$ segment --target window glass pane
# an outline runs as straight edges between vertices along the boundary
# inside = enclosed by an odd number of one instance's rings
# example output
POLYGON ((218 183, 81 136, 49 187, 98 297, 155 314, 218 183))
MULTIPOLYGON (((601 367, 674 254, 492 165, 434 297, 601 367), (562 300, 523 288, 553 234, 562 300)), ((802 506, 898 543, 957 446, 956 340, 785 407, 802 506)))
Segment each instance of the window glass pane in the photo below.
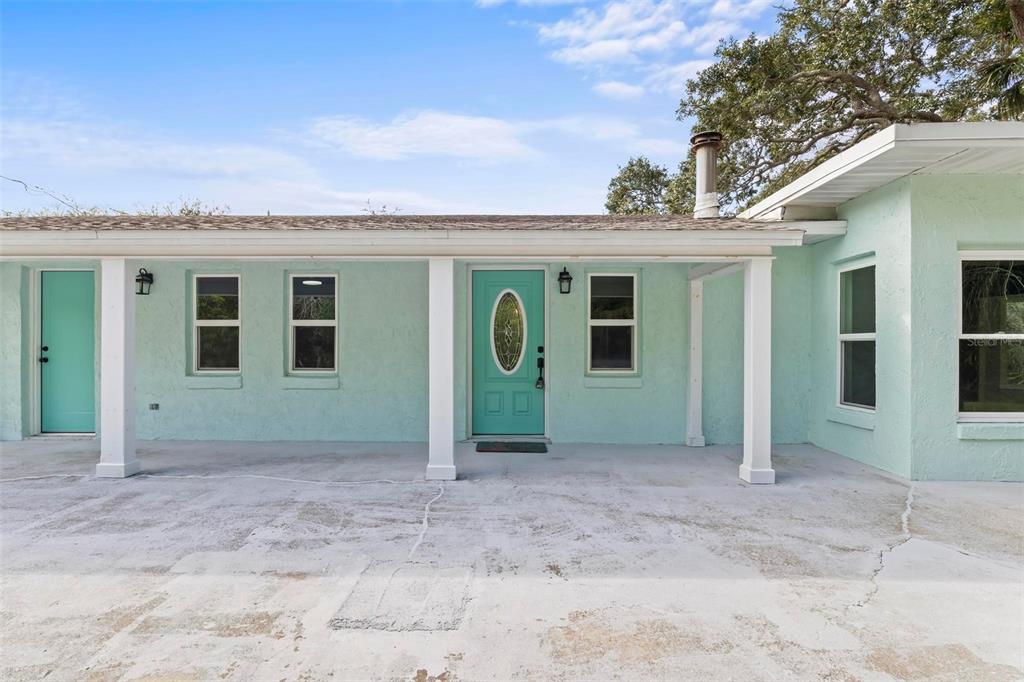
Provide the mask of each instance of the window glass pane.
POLYGON ((963 333, 1024 333, 1024 261, 963 261, 962 266, 962 293, 963 333))
POLYGON ((526 330, 524 325, 525 314, 517 298, 512 293, 505 291, 497 302, 495 307, 492 334, 493 343, 492 348, 496 362, 506 373, 511 372, 518 367, 523 354, 526 340, 525 335, 526 330))
POLYGON ((876 403, 875 364, 875 341, 842 341, 842 380, 841 403, 846 404, 874 408, 876 403))
POLYGON ((196 320, 231 320, 238 319, 238 277, 197 277, 196 282, 196 320))
POLYGON ((843 272, 840 276, 841 321, 840 333, 875 333, 875 266, 870 266, 843 272))
POLYGON ((605 369, 633 369, 632 362, 633 326, 593 326, 591 330, 591 368, 596 370, 605 369))
POLYGON ((307 276, 298 276, 293 278, 293 293, 292 310, 293 320, 335 320, 335 277, 307 276))
POLYGON ((1024 412, 1024 340, 975 339, 960 340, 960 412, 1024 412))
POLYGON ((197 367, 201 370, 239 370, 239 328, 235 326, 216 326, 214 327, 197 327, 197 367))
POLYGON ((293 328, 294 332, 293 348, 295 369, 335 369, 335 327, 307 326, 298 326, 293 328))
POLYGON ((591 278, 590 285, 590 319, 634 319, 633 282, 634 278, 629 276, 596 276, 591 278))

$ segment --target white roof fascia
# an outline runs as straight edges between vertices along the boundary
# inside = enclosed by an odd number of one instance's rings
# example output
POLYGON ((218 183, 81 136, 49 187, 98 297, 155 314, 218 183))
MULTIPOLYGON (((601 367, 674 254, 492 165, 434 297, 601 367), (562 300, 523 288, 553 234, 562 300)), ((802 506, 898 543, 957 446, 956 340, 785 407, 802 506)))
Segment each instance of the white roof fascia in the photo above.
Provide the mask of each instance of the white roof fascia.
POLYGON ((761 255, 774 246, 797 246, 804 242, 804 222, 795 222, 777 230, 580 231, 448 231, 398 230, 354 231, 238 230, 224 231, 174 230, 152 230, 11 231, 0 233, 0 258, 55 257, 147 256, 168 257, 208 256, 303 257, 416 257, 447 256, 461 257, 570 256, 669 256, 707 253, 717 255, 761 255))
POLYGON ((991 147, 1024 147, 1024 122, 1001 122, 926 123, 913 125, 899 124, 890 126, 823 163, 739 214, 740 219, 777 220, 786 213, 777 210, 791 203, 797 203, 801 196, 897 148, 927 147, 932 149, 947 147, 951 156, 970 148, 991 147))
POLYGON ((839 176, 894 147, 896 125, 885 129, 821 164, 756 204, 740 213, 738 217, 746 219, 757 219, 767 212, 781 205, 792 201, 808 191, 839 176))

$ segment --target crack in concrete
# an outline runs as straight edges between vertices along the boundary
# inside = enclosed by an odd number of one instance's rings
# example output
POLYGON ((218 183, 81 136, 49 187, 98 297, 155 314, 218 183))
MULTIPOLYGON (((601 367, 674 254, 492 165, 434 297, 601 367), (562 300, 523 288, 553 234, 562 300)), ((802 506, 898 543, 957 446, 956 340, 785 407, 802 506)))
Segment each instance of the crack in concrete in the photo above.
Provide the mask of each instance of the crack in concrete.
POLYGON ((88 476, 87 474, 49 474, 51 475, 28 476, 0 479, 0 483, 15 482, 21 481, 38 480, 61 478, 84 478, 88 476))
POLYGON ((135 478, 159 478, 182 479, 209 479, 213 480, 230 479, 251 479, 268 480, 293 483, 299 483, 321 485, 353 485, 379 483, 399 484, 404 483, 418 483, 418 480, 402 481, 387 479, 377 479, 348 481, 328 480, 300 479, 267 475, 251 474, 216 475, 200 475, 148 474, 137 474, 135 478))
POLYGON ((378 614, 382 603, 394 578, 397 574, 406 564, 413 563, 412 558, 415 553, 421 545, 429 526, 429 515, 431 505, 442 497, 444 493, 444 485, 439 483, 439 493, 424 505, 424 511, 421 523, 421 529, 416 541, 410 551, 404 564, 397 566, 390 574, 384 588, 381 592, 374 608, 374 617, 378 614))
MULTIPOLYGON (((153 478, 214 480, 233 479, 255 479, 285 482, 324 485, 352 485, 378 483, 398 484, 422 482, 417 479, 406 481, 398 481, 390 479, 376 479, 347 481, 331 480, 300 479, 267 475, 251 474, 219 475, 201 475, 197 474, 187 475, 161 474, 152 474, 140 473, 130 478, 153 478)), ((29 476, 0 479, 0 483, 61 478, 94 478, 89 474, 49 474, 51 475, 29 476)))
POLYGON ((878 577, 885 568, 885 556, 912 539, 912 535, 910 531, 910 518, 913 508, 915 485, 912 481, 908 488, 903 511, 901 515, 901 537, 894 542, 889 543, 878 552, 877 564, 870 577, 871 588, 864 598, 852 604, 850 608, 861 608, 869 604, 877 594, 880 588, 877 581, 878 577))
POLYGON ((438 484, 439 491, 436 496, 426 503, 422 520, 422 527, 415 543, 409 552, 407 560, 411 560, 413 556, 420 546, 429 527, 429 517, 431 505, 441 498, 445 491, 443 484, 438 484))

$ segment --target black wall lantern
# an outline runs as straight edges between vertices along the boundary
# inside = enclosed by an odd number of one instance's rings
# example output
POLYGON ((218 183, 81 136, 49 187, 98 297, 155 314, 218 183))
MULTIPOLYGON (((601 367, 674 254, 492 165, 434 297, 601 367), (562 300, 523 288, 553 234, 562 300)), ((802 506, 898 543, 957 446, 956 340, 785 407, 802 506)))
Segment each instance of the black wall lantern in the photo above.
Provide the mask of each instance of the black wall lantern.
POLYGON ((140 268, 139 272, 135 279, 136 285, 136 295, 149 295, 152 284, 155 276, 144 268, 140 268))
POLYGON ((569 294, 571 290, 572 277, 564 266, 558 277, 559 289, 561 294, 569 294))

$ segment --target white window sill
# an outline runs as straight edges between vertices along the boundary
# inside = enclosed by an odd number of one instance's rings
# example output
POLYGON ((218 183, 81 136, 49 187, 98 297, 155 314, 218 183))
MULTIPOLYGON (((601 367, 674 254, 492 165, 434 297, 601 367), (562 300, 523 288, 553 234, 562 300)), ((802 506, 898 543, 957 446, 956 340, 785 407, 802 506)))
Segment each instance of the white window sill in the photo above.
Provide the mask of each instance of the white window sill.
POLYGON ((1024 421, 1010 422, 995 422, 991 421, 977 422, 962 421, 957 424, 957 435, 960 440, 1024 440, 1024 421))
POLYGON ((282 377, 279 386, 282 390, 335 390, 341 387, 340 377, 336 374, 311 374, 307 375, 287 375, 282 377))
POLYGON ((642 378, 633 374, 625 374, 620 376, 610 375, 588 375, 584 377, 584 386, 587 388, 642 388, 643 384, 642 378))
POLYGON ((834 406, 828 409, 826 419, 831 422, 842 424, 865 430, 869 430, 873 431, 875 427, 875 413, 871 411, 834 406))
POLYGON ((211 374, 207 375, 197 374, 186 376, 186 388, 199 390, 212 389, 238 389, 242 388, 242 378, 241 374, 211 374))

